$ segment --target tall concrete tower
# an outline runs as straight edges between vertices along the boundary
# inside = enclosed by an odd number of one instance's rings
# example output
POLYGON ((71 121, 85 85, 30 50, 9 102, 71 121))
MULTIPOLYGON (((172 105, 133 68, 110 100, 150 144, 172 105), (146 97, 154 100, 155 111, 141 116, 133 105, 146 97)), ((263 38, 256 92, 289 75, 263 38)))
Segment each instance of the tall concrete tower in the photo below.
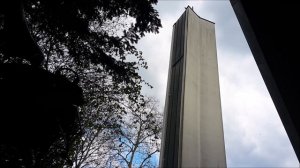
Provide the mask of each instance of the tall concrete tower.
POLYGON ((199 17, 189 6, 185 11, 174 25, 173 30, 170 64, 165 109, 165 115, 160 162, 160 167, 226 167, 225 148, 222 121, 217 60, 216 45, 214 23, 199 17))

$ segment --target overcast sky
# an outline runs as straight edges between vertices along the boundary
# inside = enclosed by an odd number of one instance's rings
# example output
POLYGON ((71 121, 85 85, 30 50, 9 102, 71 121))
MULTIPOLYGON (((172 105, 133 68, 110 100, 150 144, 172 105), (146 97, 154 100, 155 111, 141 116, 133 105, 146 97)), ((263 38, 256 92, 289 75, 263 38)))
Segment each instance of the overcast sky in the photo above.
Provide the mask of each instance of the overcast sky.
POLYGON ((140 74, 155 87, 153 89, 143 88, 145 94, 156 97, 160 100, 161 109, 164 108, 170 53, 172 27, 179 17, 184 12, 184 8, 188 5, 192 6, 195 12, 201 17, 215 22, 220 82, 223 122, 224 128, 227 163, 228 167, 299 167, 298 161, 285 131, 255 62, 237 20, 230 3, 222 0, 218 1, 211 0, 201 1, 163 1, 161 0, 156 7, 159 12, 163 27, 158 34, 149 34, 139 42, 138 47, 143 52, 150 68, 140 74))

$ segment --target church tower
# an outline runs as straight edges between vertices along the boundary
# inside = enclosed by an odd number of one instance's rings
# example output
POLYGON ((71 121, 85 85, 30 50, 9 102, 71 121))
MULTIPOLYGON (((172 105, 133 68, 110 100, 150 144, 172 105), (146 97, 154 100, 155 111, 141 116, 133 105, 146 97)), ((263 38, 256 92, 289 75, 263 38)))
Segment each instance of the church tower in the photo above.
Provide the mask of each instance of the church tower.
POLYGON ((162 146, 160 160, 160 167, 226 167, 226 163, 224 139, 222 120, 217 58, 215 32, 215 24, 198 16, 189 6, 185 11, 174 25, 173 30, 171 51, 168 82, 164 116, 164 127, 162 141, 162 146))

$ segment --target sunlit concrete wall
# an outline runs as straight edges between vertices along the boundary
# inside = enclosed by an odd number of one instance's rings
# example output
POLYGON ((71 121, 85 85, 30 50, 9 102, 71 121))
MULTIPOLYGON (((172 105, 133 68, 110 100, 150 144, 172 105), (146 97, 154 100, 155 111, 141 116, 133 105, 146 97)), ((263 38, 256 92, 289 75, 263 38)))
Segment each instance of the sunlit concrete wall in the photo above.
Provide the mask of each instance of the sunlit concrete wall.
POLYGON ((165 108, 165 123, 163 135, 160 162, 160 167, 226 167, 225 149, 224 142, 219 85, 216 46, 214 23, 201 18, 189 7, 174 25, 170 63, 168 84, 165 108))

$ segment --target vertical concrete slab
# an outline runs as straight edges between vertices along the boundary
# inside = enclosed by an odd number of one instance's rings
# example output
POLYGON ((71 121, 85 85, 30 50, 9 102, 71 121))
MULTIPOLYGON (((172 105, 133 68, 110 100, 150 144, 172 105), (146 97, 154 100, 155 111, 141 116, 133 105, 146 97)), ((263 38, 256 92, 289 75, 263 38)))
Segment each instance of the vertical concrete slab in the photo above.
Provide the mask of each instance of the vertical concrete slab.
POLYGON ((163 135, 160 162, 160 167, 226 167, 225 148, 222 121, 221 107, 216 47, 214 23, 199 17, 189 6, 184 13, 174 25, 169 73, 168 84, 165 108, 165 125, 163 135))
POLYGON ((183 78, 184 57, 185 49, 185 41, 186 13, 183 13, 176 23, 173 27, 172 43, 171 50, 171 55, 169 69, 169 73, 166 99, 165 106, 164 127, 163 138, 166 143, 162 143, 162 149, 165 149, 161 153, 160 165, 163 167, 178 167, 179 156, 180 152, 179 144, 180 138, 179 138, 181 118, 183 92, 182 87, 184 83, 183 78))
POLYGON ((225 167, 226 165, 224 140, 222 120, 220 95, 216 47, 215 28, 213 23, 197 16, 195 12, 188 8, 186 12, 188 17, 187 18, 185 68, 184 76, 185 80, 183 105, 182 142, 182 167, 225 167))

